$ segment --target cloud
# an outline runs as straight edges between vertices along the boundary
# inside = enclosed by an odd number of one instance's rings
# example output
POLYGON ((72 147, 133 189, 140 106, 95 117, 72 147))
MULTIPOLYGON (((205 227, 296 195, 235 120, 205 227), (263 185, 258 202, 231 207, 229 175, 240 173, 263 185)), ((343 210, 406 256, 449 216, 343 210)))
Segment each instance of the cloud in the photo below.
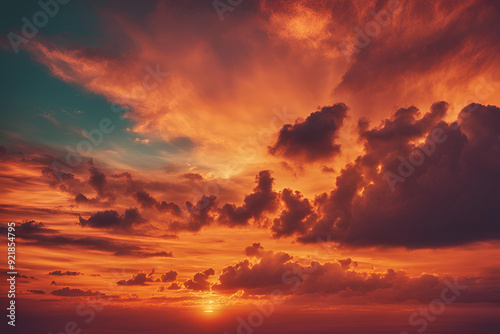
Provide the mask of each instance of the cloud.
POLYGON ((164 282, 170 282, 175 281, 178 274, 176 271, 173 270, 169 270, 171 271, 165 273, 165 274, 161 276, 161 281, 164 282))
POLYGON ((282 293, 296 299, 299 303, 307 298, 332 297, 337 297, 336 302, 343 303, 348 298, 359 303, 401 303, 407 301, 412 301, 420 303, 427 303, 441 295, 442 291, 450 292, 450 286, 459 286, 460 298, 469 302, 483 300, 483 294, 491 288, 486 281, 471 277, 454 277, 423 274, 412 276, 401 270, 397 271, 389 268, 385 273, 348 271, 350 265, 355 266, 351 259, 341 260, 342 265, 338 263, 328 263, 321 264, 315 261, 305 264, 295 261, 288 253, 280 252, 266 251, 257 263, 253 263, 246 259, 223 269, 216 283, 212 284, 212 290, 225 294, 231 294, 243 290, 246 296, 269 295, 278 290, 282 293))
POLYGON ((194 278, 186 281, 184 283, 185 288, 195 291, 209 291, 210 289, 210 283, 208 279, 215 274, 214 270, 211 268, 204 271, 205 272, 200 272, 194 275, 194 278))
POLYGON ((216 196, 212 195, 208 196, 202 195, 199 201, 194 205, 189 201, 186 202, 186 208, 189 214, 186 218, 186 222, 179 222, 177 221, 173 222, 169 225, 169 229, 173 231, 185 231, 196 232, 200 231, 203 226, 207 226, 211 224, 214 220, 213 212, 216 210, 217 204, 216 196))
POLYGON ((51 293, 52 295, 68 297, 92 296, 103 295, 105 295, 97 291, 95 292, 90 291, 92 290, 82 290, 78 288, 72 289, 74 288, 65 287, 64 288, 52 291, 51 293))
POLYGON ((82 275, 84 274, 79 272, 73 271, 69 271, 63 272, 60 270, 55 271, 49 272, 49 275, 62 276, 75 276, 82 275))
POLYGON ((443 247, 500 238, 500 229, 497 222, 500 217, 500 210, 494 199, 500 197, 500 190, 496 186, 500 181, 497 167, 500 163, 498 149, 500 142, 498 135, 500 128, 500 108, 473 104, 462 110, 458 122, 450 123, 441 120, 446 113, 447 103, 440 102, 433 105, 431 111, 421 116, 415 107, 399 109, 391 118, 384 121, 379 127, 371 128, 365 120, 360 121, 359 131, 365 147, 365 153, 343 168, 336 182, 336 188, 329 194, 318 196, 315 201, 318 220, 306 233, 297 239, 302 242, 317 242, 318 238, 325 240, 329 238, 344 245, 359 246, 402 246, 410 248, 443 247))
POLYGON ((251 257, 253 256, 258 258, 262 256, 264 248, 260 243, 253 243, 252 245, 245 248, 244 254, 251 257))
POLYGON ((340 153, 340 145, 334 141, 338 138, 338 131, 347 116, 348 107, 344 104, 340 103, 332 106, 327 106, 323 107, 318 111, 312 113, 304 120, 297 120, 294 125, 288 124, 284 125, 280 131, 276 142, 268 148, 269 153, 276 156, 280 156, 292 161, 301 162, 330 161, 332 158, 340 153))
POLYGON ((155 270, 153 269, 151 273, 147 274, 143 272, 139 272, 138 274, 132 276, 130 279, 126 280, 121 280, 117 282, 117 285, 124 285, 128 286, 137 285, 149 285, 145 283, 151 282, 155 282, 158 281, 154 279, 153 276, 155 270))
POLYGON ((176 204, 172 202, 168 202, 164 201, 160 202, 153 197, 147 192, 143 190, 139 190, 133 194, 133 197, 142 208, 149 208, 156 207, 157 210, 161 212, 167 212, 173 215, 177 216, 181 216, 181 211, 180 207, 176 204))
POLYGON ((164 201, 157 203, 156 208, 161 212, 167 212, 175 216, 179 216, 182 214, 181 209, 178 205, 172 202, 169 202, 164 201))
POLYGON ((203 176, 198 173, 186 173, 182 175, 182 178, 191 181, 203 181, 203 176))
POLYGON ((181 286, 177 283, 173 282, 168 288, 168 290, 177 290, 181 289, 181 286))
POLYGON ((155 198, 154 198, 148 193, 144 191, 137 191, 133 196, 136 200, 139 205, 144 208, 150 208, 154 206, 159 205, 158 204, 155 198))
POLYGON ((295 233, 302 234, 307 230, 308 226, 315 222, 316 216, 314 215, 313 208, 308 199, 303 197, 301 193, 297 191, 294 192, 289 189, 284 189, 280 194, 280 199, 284 204, 285 208, 278 217, 273 220, 273 224, 271 228, 274 238, 279 238, 283 236, 289 236, 295 234, 295 233))
POLYGON ((342 269, 346 270, 350 268, 351 265, 355 267, 357 267, 358 263, 356 261, 352 261, 352 259, 351 258, 347 258, 345 259, 337 259, 337 263, 338 261, 342 268, 342 269))
POLYGON ((223 225, 236 226, 246 225, 250 219, 254 219, 257 223, 265 212, 273 212, 277 207, 277 202, 278 194, 273 189, 274 179, 271 175, 271 171, 266 170, 260 171, 256 178, 257 186, 253 189, 253 193, 246 195, 242 206, 237 206, 234 204, 226 204, 221 208, 219 210, 219 217, 218 219, 223 225))
POLYGON ((16 231, 17 233, 22 235, 31 234, 41 233, 48 234, 58 233, 58 231, 51 229, 47 228, 44 223, 40 222, 37 222, 33 220, 31 220, 20 224, 16 227, 16 231))
POLYGON ((259 262, 253 265, 247 259, 240 262, 235 265, 224 268, 218 279, 220 281, 212 286, 212 290, 222 292, 233 293, 240 289, 256 291, 263 288, 267 289, 273 287, 283 285, 282 276, 285 271, 292 268, 292 263, 286 263, 293 258, 289 254, 282 252, 274 253, 273 251, 262 253, 263 249, 255 243, 252 248, 259 251, 258 255, 263 254, 259 262))
POLYGON ((93 166, 92 166, 90 167, 89 168, 90 176, 88 181, 90 186, 95 189, 99 198, 108 198, 112 200, 116 197, 112 194, 106 189, 107 183, 107 179, 105 174, 99 169, 93 166))
POLYGON ((173 257, 172 252, 159 251, 152 251, 146 248, 141 247, 136 244, 120 243, 108 238, 94 238, 90 237, 80 238, 65 236, 37 235, 22 235, 21 238, 30 241, 30 244, 48 248, 63 247, 66 249, 69 247, 73 247, 99 251, 109 252, 116 256, 150 257, 173 257))
POLYGON ((33 294, 45 294, 45 291, 43 290, 26 290, 29 292, 33 294))
POLYGON ((147 220, 142 217, 137 208, 130 208, 125 210, 124 214, 120 216, 117 212, 113 210, 99 211, 93 214, 87 219, 85 219, 80 216, 79 219, 79 224, 83 227, 108 228, 129 229, 137 225, 144 224, 147 220))

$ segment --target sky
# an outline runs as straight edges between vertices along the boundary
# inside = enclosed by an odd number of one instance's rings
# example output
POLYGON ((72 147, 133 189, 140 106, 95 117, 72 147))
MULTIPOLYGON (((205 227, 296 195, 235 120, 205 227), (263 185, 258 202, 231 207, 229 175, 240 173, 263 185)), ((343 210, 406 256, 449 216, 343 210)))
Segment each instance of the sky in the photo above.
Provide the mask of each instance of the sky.
POLYGON ((0 111, 0 183, 2 191, 0 206, 2 308, 9 306, 8 232, 15 233, 16 327, 2 321, 8 333, 327 333, 456 333, 495 334, 500 326, 500 66, 500 5, 494 0, 438 1, 396 0, 301 0, 129 1, 28 0, 2 3, 0 26, 0 111))

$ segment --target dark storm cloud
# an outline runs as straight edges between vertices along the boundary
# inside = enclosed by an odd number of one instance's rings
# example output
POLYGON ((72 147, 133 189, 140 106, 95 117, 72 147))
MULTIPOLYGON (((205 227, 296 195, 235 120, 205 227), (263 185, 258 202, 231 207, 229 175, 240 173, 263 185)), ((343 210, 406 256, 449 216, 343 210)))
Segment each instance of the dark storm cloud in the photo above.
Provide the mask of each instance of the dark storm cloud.
POLYGON ((297 120, 294 125, 288 124, 284 125, 280 131, 277 141, 268 148, 270 154, 277 156, 281 156, 289 160, 300 162, 312 162, 320 160, 329 160, 336 155, 340 153, 340 145, 334 141, 338 136, 338 131, 347 115, 348 107, 344 104, 340 103, 332 106, 326 106, 317 111, 312 113, 304 120, 297 120))
POLYGON ((330 193, 318 196, 315 201, 316 211, 320 218, 306 233, 298 238, 301 242, 317 242, 318 238, 327 239, 354 246, 386 245, 413 248, 450 246, 477 241, 500 239, 500 208, 496 200, 500 197, 499 149, 500 145, 500 109, 494 106, 470 105, 461 112, 458 123, 448 123, 441 120, 447 108, 446 103, 441 102, 433 105, 430 112, 420 117, 418 110, 413 107, 398 110, 391 119, 386 120, 378 127, 370 129, 367 121, 361 121, 359 126, 360 136, 365 144, 365 154, 343 168, 336 182, 336 189, 330 193))
POLYGON ((210 283, 208 279, 215 274, 214 270, 211 268, 202 272, 195 274, 193 279, 188 280, 184 282, 185 289, 186 288, 195 291, 209 291, 210 289, 210 283))
POLYGON ((260 171, 256 178, 257 185, 251 194, 245 196, 244 202, 242 206, 227 203, 223 207, 219 209, 219 221, 223 224, 231 226, 246 225, 251 218, 258 222, 264 212, 273 212, 277 207, 277 202, 278 194, 273 189, 274 178, 271 176, 271 172, 267 170, 260 171))

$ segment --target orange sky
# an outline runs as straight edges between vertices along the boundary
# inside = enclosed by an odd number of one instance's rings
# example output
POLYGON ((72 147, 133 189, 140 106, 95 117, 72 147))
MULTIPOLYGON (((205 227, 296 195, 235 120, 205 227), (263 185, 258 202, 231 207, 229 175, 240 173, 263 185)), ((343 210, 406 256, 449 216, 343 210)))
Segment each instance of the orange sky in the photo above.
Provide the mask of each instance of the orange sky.
MULTIPOLYGON (((117 324, 131 310, 153 310, 164 307, 175 325, 174 332, 236 332, 238 315, 247 316, 256 302, 269 299, 274 288, 283 291, 276 317, 261 328, 263 332, 291 332, 287 318, 297 317, 296 332, 369 332, 372 322, 389 332, 417 330, 406 318, 418 307, 440 297, 448 279, 461 281, 469 288, 438 321, 429 325, 428 332, 436 333, 447 326, 466 331, 481 311, 485 319, 474 333, 492 333, 498 316, 500 241, 498 201, 500 76, 498 69, 499 6, 494 2, 474 0, 452 3, 444 1, 261 1, 233 5, 220 16, 212 5, 186 1, 156 1, 146 5, 131 1, 122 6, 89 2, 77 18, 99 34, 68 31, 61 22, 20 46, 25 61, 42 73, 32 86, 61 85, 45 98, 56 106, 41 103, 24 90, 25 102, 5 95, 0 174, 2 193, 0 220, 3 231, 11 220, 17 225, 18 299, 26 301, 22 310, 32 318, 54 317, 54 326, 42 321, 44 330, 61 330, 67 317, 63 312, 103 293, 106 301, 102 318, 85 325, 89 333, 105 333, 104 319, 117 324), (37 113, 16 121, 10 100, 37 113), (83 149, 92 147, 72 165, 67 152, 83 149), (400 170, 402 161, 416 161, 407 176, 400 170), (357 330, 352 319, 356 313, 365 319, 357 330), (82 99, 97 107, 79 110, 82 99), (130 109, 124 114, 115 112, 121 105, 130 109), (36 305, 47 305, 42 313, 36 305)), ((161 321, 141 330, 130 319, 131 332, 153 333, 167 325, 161 321)), ((3 52, 14 58, 8 39, 2 40, 3 52)), ((70 3, 68 11, 81 11, 70 3)))

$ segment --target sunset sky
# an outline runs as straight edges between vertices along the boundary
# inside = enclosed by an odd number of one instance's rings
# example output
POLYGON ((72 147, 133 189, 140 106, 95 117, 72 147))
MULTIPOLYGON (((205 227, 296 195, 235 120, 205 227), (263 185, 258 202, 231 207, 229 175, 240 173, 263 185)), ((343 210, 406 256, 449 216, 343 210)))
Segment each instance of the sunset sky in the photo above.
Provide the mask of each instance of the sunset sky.
POLYGON ((45 0, 1 2, 0 64, 1 68, 0 177, 1 283, 2 327, 9 333, 247 333, 375 333, 496 334, 500 333, 500 5, 497 1, 339 0, 92 1, 45 0), (16 222, 16 328, 7 325, 7 223, 16 222))

